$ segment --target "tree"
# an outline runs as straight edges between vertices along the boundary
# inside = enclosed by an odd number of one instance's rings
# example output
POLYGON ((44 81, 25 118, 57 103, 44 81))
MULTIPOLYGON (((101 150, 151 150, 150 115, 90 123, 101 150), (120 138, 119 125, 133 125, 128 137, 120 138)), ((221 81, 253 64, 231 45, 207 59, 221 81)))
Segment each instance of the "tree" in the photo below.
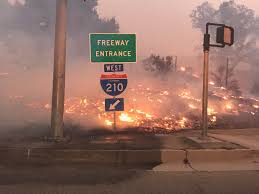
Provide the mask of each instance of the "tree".
POLYGON ((173 58, 172 56, 160 57, 162 56, 158 55, 151 54, 149 57, 143 60, 144 69, 147 71, 151 72, 156 76, 160 76, 163 78, 165 78, 168 74, 168 73, 172 72, 174 65, 172 62, 173 58))
POLYGON ((220 49, 214 50, 218 56, 222 56, 227 55, 232 58, 233 64, 238 65, 239 62, 246 62, 252 64, 254 64, 258 58, 256 59, 254 55, 259 54, 259 50, 256 46, 256 41, 259 37, 259 18, 256 16, 254 11, 250 9, 243 5, 236 4, 233 0, 224 2, 220 5, 218 9, 213 8, 208 2, 202 4, 192 11, 191 17, 192 21, 193 27, 198 29, 204 33, 205 31, 205 26, 207 22, 223 23, 234 27, 235 31, 235 44, 231 47, 224 49, 220 49))
POLYGON ((224 49, 215 49, 212 54, 212 59, 219 64, 222 64, 226 59, 225 55, 230 58, 234 66, 236 66, 242 62, 250 64, 257 74, 259 70, 259 49, 256 44, 256 43, 259 38, 259 17, 256 16, 254 10, 250 9, 244 5, 238 4, 231 0, 230 1, 222 2, 218 8, 214 8, 212 5, 207 2, 205 2, 195 8, 192 12, 190 16, 192 21, 193 27, 199 30, 204 33, 205 31, 205 26, 207 22, 223 23, 227 25, 233 26, 235 30, 235 44, 231 47, 227 47, 224 49))
POLYGON ((216 85, 216 86, 223 87, 230 91, 235 95, 241 95, 241 93, 238 80, 235 79, 235 66, 227 67, 229 66, 225 65, 222 64, 217 67, 216 71, 211 72, 213 82, 214 81, 216 85), (227 82, 226 84, 226 80, 227 78, 227 82))
MULTIPOLYGON (((55 20, 56 8, 56 0, 27 0, 19 1, 24 3, 9 4, 7 0, 3 1, 0 1, 0 33, 2 44, 0 44, 1 59, 2 61, 12 54, 11 63, 23 62, 33 66, 38 65, 46 65, 46 60, 52 59, 52 51, 54 44, 55 20)), ((69 0, 68 3, 68 59, 72 60, 82 56, 87 57, 88 53, 88 34, 92 32, 119 32, 119 26, 114 18, 108 19, 104 19, 100 18, 96 10, 97 4, 97 0, 90 0, 86 1, 80 0, 69 0)))
POLYGON ((254 84, 251 90, 252 94, 259 95, 259 83, 254 83, 254 84))

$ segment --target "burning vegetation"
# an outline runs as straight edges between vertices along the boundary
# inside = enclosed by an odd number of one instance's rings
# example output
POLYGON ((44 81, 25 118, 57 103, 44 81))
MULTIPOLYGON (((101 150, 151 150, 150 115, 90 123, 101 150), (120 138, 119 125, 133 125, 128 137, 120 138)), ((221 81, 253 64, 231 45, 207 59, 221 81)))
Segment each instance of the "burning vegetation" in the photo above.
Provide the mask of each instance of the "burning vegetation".
MULTIPOLYGON (((202 101, 199 96, 193 93, 198 90, 187 83, 175 88, 166 87, 166 83, 163 88, 157 88, 153 85, 139 84, 134 88, 130 88, 126 98, 126 103, 125 112, 116 112, 117 128, 136 128, 142 131, 160 133, 169 133, 184 129, 199 129, 201 124, 201 111, 202 101)), ((210 92, 208 113, 209 115, 209 128, 241 128, 240 122, 244 122, 244 127, 255 127, 259 112, 259 100, 251 97, 239 96, 223 87, 219 87, 212 81, 210 81, 210 92)), ((103 97, 83 96, 85 97, 75 97, 66 99, 65 106, 65 117, 77 121, 77 119, 84 120, 91 120, 99 126, 101 126, 112 129, 114 121, 113 113, 105 112, 104 107, 104 101, 103 97)), ((198 83, 202 82, 199 76, 190 72, 186 72, 186 68, 180 66, 179 71, 173 72, 181 77, 187 77, 193 79, 198 83)), ((51 105, 38 102, 36 103, 25 103, 25 106, 42 111, 51 111, 51 105)), ((22 96, 9 98, 22 100, 22 96)))
MULTIPOLYGON (((178 57, 169 56, 163 57, 152 55, 144 61, 145 70, 151 73, 156 77, 167 83, 172 74, 185 78, 184 83, 174 88, 166 84, 161 84, 157 87, 152 84, 148 85, 140 82, 130 89, 126 97, 126 103, 125 112, 116 113, 117 123, 119 128, 133 127, 143 131, 166 133, 188 128, 199 129, 201 124, 201 91, 197 95, 197 89, 191 84, 195 82, 201 85, 201 76, 193 73, 191 67, 176 67, 178 57)), ((50 9, 54 7, 54 0, 36 1, 15 1, 10 0, 8 5, 7 1, 0 1, 2 11, 15 8, 16 12, 9 11, 0 23, 2 28, 0 32, 6 39, 0 44, 3 64, 16 64, 18 60, 24 63, 19 66, 24 66, 27 71, 36 64, 44 66, 51 63, 43 59, 50 59, 49 52, 52 47, 53 40, 49 38, 55 23, 53 20, 55 11, 50 9)), ((242 96, 235 79, 232 79, 233 69, 226 69, 228 76, 224 76, 225 69, 221 66, 213 76, 215 80, 210 80, 209 107, 209 128, 226 128, 255 127, 259 125, 259 100, 247 95, 242 96), (222 77, 229 77, 226 87, 222 87, 222 77)), ((213 8, 209 3, 205 2, 192 12, 191 16, 193 27, 203 32, 204 28, 204 21, 210 20, 222 23, 217 19, 230 20, 231 25, 245 29, 237 31, 239 37, 244 37, 237 40, 237 46, 227 52, 235 65, 242 62, 250 63, 257 73, 258 61, 258 50, 255 39, 246 37, 253 37, 259 25, 254 11, 230 1, 222 3, 218 9, 213 8), (231 13, 234 17, 230 18, 224 13, 231 13), (235 19, 246 15, 245 19, 235 19), (211 15, 214 18, 206 18, 211 15)), ((75 61, 79 57, 85 57, 86 50, 85 45, 85 34, 98 31, 105 32, 119 32, 119 26, 115 19, 101 19, 96 11, 97 1, 85 2, 86 5, 84 9, 80 1, 71 3, 68 26, 69 44, 73 52, 70 57, 75 61), (82 20, 82 16, 88 19, 82 20), (80 29, 79 35, 76 29, 80 29)), ((104 98, 99 96, 68 97, 65 102, 65 116, 74 120, 91 120, 98 125, 112 128, 114 120, 113 113, 107 113, 104 109, 104 98)), ((42 101, 28 100, 25 96, 9 96, 10 102, 33 110, 50 112, 52 106, 42 101)), ((6 80, 11 75, 5 71, 0 74, 1 80, 6 80)), ((214 58, 222 58, 226 53, 223 49, 214 58)), ((257 78, 252 92, 257 93, 257 83, 257 78)), ((113 44, 111 41, 103 44, 113 44)))

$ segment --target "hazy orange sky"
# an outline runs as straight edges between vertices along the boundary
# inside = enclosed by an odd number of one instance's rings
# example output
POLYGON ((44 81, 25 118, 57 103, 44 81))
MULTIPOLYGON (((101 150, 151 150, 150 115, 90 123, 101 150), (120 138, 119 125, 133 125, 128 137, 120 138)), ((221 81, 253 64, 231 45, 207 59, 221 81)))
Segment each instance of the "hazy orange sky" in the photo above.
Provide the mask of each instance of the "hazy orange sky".
MULTIPOLYGON (((101 17, 115 17, 120 25, 120 31, 126 33, 130 32, 137 33, 139 54, 143 56, 148 55, 150 52, 155 53, 159 53, 165 55, 169 54, 173 55, 186 56, 197 54, 197 49, 195 52, 194 48, 202 43, 202 35, 197 31, 192 29, 192 27, 189 15, 195 7, 206 0, 99 0, 99 4, 98 11, 101 17)), ((242 3, 255 10, 259 16, 259 0, 236 0, 237 3, 242 3)), ((210 0, 209 2, 217 6, 223 0, 210 0)))

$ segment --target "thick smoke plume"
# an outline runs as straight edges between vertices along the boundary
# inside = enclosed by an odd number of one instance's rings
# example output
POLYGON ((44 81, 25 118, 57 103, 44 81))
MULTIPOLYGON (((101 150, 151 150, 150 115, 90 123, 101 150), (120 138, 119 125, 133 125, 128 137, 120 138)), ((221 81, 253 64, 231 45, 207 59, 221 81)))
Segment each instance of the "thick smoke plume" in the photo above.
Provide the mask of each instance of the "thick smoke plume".
POLYGON ((8 3, 13 6, 15 6, 17 4, 25 5, 26 1, 25 3, 25 0, 8 0, 8 3))
MULTIPOLYGON (((0 122, 3 129, 7 126, 19 126, 29 122, 40 122, 49 123, 49 118, 50 114, 42 115, 37 118, 36 113, 23 108, 22 104, 29 104, 32 102, 43 101, 47 103, 51 101, 54 42, 55 29, 56 7, 56 0, 0 0, 0 77, 1 101, 0 105, 1 109, 0 122)), ((99 77, 93 75, 99 75, 100 67, 89 63, 88 54, 89 56, 88 34, 94 32, 118 32, 119 27, 115 19, 100 18, 96 10, 98 4, 97 0, 84 1, 82 0, 75 1, 68 1, 68 26, 67 49, 67 58, 66 97, 74 95, 85 95, 96 91, 99 77)))
MULTIPOLYGON (((55 0, 2 1, 0 3, 0 56, 1 60, 0 67, 0 86, 1 96, 0 107, 2 111, 0 115, 0 129, 10 129, 10 126, 17 127, 37 125, 42 122, 44 126, 50 124, 50 117, 53 63, 53 55, 55 20, 55 0)), ((152 59, 159 64, 154 67, 148 59, 146 66, 142 64, 140 59, 137 64, 125 64, 125 71, 128 75, 129 79, 128 87, 121 97, 125 97, 125 111, 116 115, 122 127, 132 126, 142 130, 169 132, 185 128, 195 128, 200 129, 202 84, 202 55, 185 61, 182 57, 178 57, 178 64, 173 57, 158 57, 154 55, 152 59)), ((100 125, 112 128, 113 114, 105 113, 103 101, 107 97, 101 89, 99 82, 100 76, 103 72, 103 64, 90 64, 88 57, 88 34, 92 32, 118 32, 119 29, 115 19, 101 19, 96 10, 97 4, 96 0, 83 1, 79 0, 71 0, 69 1, 66 82, 66 95, 65 112, 66 126, 74 122, 90 127, 100 125)), ((213 128, 230 128, 256 126, 259 114, 259 100, 246 96, 240 96, 231 92, 210 77, 209 125, 213 128), (241 121, 242 125, 236 121, 241 121)))

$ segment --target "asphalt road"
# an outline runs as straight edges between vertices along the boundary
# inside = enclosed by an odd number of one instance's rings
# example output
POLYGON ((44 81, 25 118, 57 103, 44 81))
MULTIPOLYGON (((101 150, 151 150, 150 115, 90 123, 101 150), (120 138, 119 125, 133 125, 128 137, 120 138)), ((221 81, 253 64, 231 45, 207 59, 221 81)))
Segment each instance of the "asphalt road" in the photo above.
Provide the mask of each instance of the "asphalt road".
POLYGON ((67 166, 0 166, 0 194, 168 194, 202 194, 206 193, 225 194, 255 194, 259 193, 259 171, 217 172, 210 173, 206 172, 155 172, 149 169, 153 167, 129 167, 111 166, 107 167, 101 166, 96 166, 71 165, 67 166))

